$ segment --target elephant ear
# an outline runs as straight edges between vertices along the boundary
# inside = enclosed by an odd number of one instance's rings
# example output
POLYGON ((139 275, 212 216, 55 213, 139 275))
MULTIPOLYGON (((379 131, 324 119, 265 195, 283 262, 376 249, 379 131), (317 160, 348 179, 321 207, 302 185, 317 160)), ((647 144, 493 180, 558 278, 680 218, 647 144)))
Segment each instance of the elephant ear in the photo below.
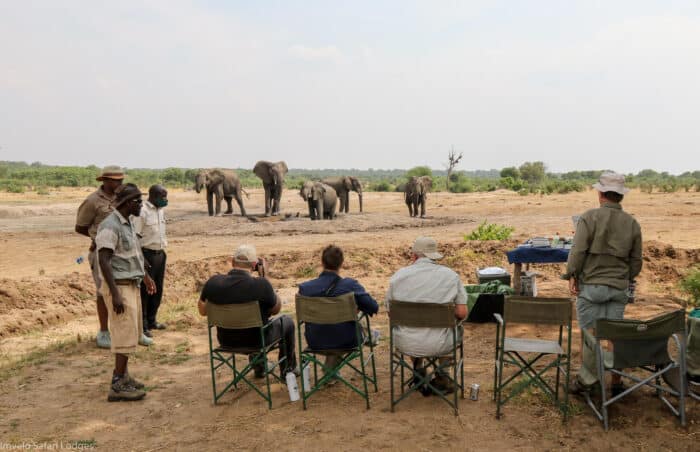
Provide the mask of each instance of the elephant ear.
POLYGON ((351 178, 346 176, 342 179, 343 185, 346 191, 348 191, 348 192, 352 190, 353 186, 351 178))
POLYGON ((277 163, 277 164, 283 173, 283 174, 287 174, 288 172, 288 168, 286 162, 282 161, 278 162, 277 163))
POLYGON ((254 167, 253 172, 257 176, 265 182, 271 181, 270 171, 269 170, 272 163, 268 161, 258 161, 254 167))

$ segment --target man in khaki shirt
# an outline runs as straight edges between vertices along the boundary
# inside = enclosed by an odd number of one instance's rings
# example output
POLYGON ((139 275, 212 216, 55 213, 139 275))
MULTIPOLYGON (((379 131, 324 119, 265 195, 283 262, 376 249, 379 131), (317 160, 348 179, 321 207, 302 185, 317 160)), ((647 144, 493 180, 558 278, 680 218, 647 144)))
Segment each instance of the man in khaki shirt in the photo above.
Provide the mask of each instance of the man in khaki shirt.
MULTIPOLYGON (((592 185, 598 192, 600 207, 586 212, 579 219, 567 264, 567 273, 563 276, 568 279, 571 293, 577 296, 576 306, 578 323, 581 329, 593 329, 597 319, 623 319, 625 306, 629 299, 627 289, 641 271, 642 263, 642 239, 640 225, 632 216, 623 211, 620 203, 629 189, 624 187, 624 176, 616 173, 603 173, 598 183, 592 185)), ((583 362, 577 379, 574 383, 574 392, 581 392, 597 382, 595 374, 595 356, 584 345, 582 353, 583 362)), ((623 391, 619 375, 613 375, 612 384, 613 397, 623 391)))
POLYGON ((113 203, 115 196, 115 191, 122 183, 125 176, 123 170, 118 166, 106 166, 95 180, 103 182, 101 186, 84 200, 78 210, 75 227, 75 231, 90 238, 91 242, 88 258, 96 287, 97 297, 97 310, 100 327, 96 340, 98 348, 111 348, 111 340, 108 328, 108 315, 106 306, 100 291, 101 280, 95 247, 95 238, 99 224, 113 211, 113 203))

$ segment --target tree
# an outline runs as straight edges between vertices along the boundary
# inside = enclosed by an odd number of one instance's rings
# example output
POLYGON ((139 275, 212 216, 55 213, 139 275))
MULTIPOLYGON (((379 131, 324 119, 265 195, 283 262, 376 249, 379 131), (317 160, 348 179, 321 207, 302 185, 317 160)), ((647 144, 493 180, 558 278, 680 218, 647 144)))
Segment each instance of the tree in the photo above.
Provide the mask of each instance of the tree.
POLYGON ((449 185, 451 177, 453 170, 463 157, 463 153, 461 152, 457 156, 453 147, 452 147, 448 154, 447 172, 446 183, 446 191, 450 192, 449 191, 449 185))
POLYGON ((514 180, 520 179, 521 175, 520 176, 520 171, 515 167, 505 167, 507 168, 503 168, 500 172, 500 176, 501 178, 505 178, 509 177, 513 179, 514 180))
POLYGON ((519 170, 522 179, 531 184, 538 184, 542 182, 545 178, 545 167, 544 162, 538 161, 536 162, 526 162, 520 166, 519 170))
POLYGON ((406 178, 410 180, 411 177, 416 176, 418 177, 423 176, 431 176, 432 178, 432 170, 427 166, 418 166, 408 170, 406 174, 406 178))

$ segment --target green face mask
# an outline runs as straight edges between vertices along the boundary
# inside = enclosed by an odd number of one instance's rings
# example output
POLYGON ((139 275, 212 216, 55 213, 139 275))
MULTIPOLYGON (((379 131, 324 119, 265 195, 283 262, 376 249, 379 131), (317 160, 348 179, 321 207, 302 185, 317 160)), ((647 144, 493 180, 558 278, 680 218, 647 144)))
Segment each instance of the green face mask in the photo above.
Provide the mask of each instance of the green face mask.
POLYGON ((156 200, 155 199, 154 205, 158 208, 163 208, 167 206, 168 204, 168 200, 166 199, 161 198, 156 200))

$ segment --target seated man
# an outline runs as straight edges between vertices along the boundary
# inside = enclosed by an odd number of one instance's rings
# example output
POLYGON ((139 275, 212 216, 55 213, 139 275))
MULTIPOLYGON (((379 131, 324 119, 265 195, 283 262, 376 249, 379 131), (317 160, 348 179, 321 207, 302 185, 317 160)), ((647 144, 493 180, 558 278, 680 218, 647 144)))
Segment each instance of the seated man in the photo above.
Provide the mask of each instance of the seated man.
MULTIPOLYGON (((279 313, 281 308, 281 301, 266 278, 267 268, 265 258, 258 259, 254 245, 244 245, 237 247, 232 258, 232 269, 227 275, 216 275, 210 278, 203 287, 198 305, 199 313, 206 316, 208 303, 219 304, 238 304, 253 301, 259 302, 263 323, 271 322, 270 317, 279 313), (257 271, 259 277, 252 276, 252 271, 257 271)), ((284 337, 285 343, 285 348, 279 350, 279 359, 286 358, 282 374, 295 371, 296 365, 294 327, 294 322, 289 316, 283 315, 281 323, 275 319, 272 326, 266 329, 265 342, 269 343, 284 337)), ((232 330, 223 328, 217 328, 217 337, 221 346, 244 346, 257 347, 261 346, 258 328, 232 330)), ((261 365, 255 368, 255 376, 259 378, 263 376, 264 369, 261 365)))
MULTIPOLYGON (((398 270, 391 278, 386 297, 387 307, 390 311, 390 300, 412 302, 446 304, 455 303, 455 317, 461 320, 467 318, 467 296, 459 275, 452 270, 435 262, 443 257, 437 250, 437 242, 429 237, 420 237, 415 240, 412 249, 413 264, 398 270)), ((413 357, 413 365, 417 372, 425 375, 421 357, 447 356, 452 352, 452 333, 450 329, 434 328, 397 327, 394 332, 394 343, 397 349, 413 357)), ((443 373, 439 373, 431 384, 445 393, 452 393, 455 389, 443 373)), ((461 327, 458 333, 458 341, 462 338, 461 327)))
MULTIPOLYGON (((371 315, 375 314, 378 310, 378 304, 355 279, 341 277, 339 273, 344 261, 343 250, 333 245, 329 245, 322 252, 322 262, 323 270, 319 277, 299 285, 299 295, 314 297, 333 297, 353 292, 358 310, 371 315)), ((354 322, 347 322, 342 324, 332 325, 306 324, 305 337, 309 347, 315 350, 349 349, 357 345, 355 326, 354 322)), ((339 359, 339 355, 328 355, 325 364, 329 368, 333 368, 339 359)))

